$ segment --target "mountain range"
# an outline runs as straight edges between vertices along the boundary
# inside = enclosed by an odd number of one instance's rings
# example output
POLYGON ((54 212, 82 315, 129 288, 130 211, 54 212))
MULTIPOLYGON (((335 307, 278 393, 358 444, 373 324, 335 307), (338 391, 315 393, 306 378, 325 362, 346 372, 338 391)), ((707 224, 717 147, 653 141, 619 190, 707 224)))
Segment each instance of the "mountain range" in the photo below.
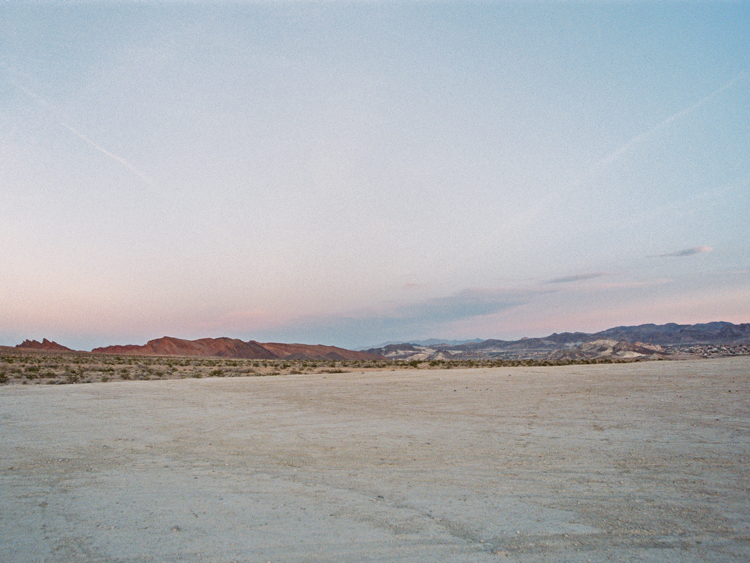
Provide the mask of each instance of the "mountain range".
MULTIPOLYGON (((261 343, 225 337, 188 340, 165 336, 148 342, 144 345, 114 345, 92 349, 91 354, 143 355, 148 356, 208 356, 253 359, 322 359, 334 361, 392 359, 406 360, 417 359, 515 358, 522 357, 545 359, 581 358, 593 354, 623 357, 661 356, 668 354, 661 347, 696 345, 750 345, 750 323, 734 324, 727 322, 711 322, 702 324, 686 325, 671 323, 662 325, 646 324, 635 326, 621 326, 594 333, 573 332, 555 333, 543 338, 524 338, 514 341, 496 340, 449 341, 431 340, 387 344, 361 351, 355 351, 333 346, 277 343, 261 343)), ((43 341, 26 340, 15 349, 63 352, 75 351, 44 338, 43 341)))
POLYGON ((410 360, 416 359, 485 358, 497 357, 504 358, 525 357, 539 359, 561 359, 565 357, 576 358, 596 350, 610 348, 611 354, 623 356, 628 354, 641 356, 662 354, 661 346, 707 345, 712 344, 750 345, 750 323, 735 324, 727 322, 711 322, 702 324, 686 325, 671 323, 662 325, 646 324, 635 326, 621 326, 594 333, 572 332, 556 333, 540 338, 527 338, 511 341, 493 339, 459 344, 443 343, 426 346, 415 342, 398 343, 367 349, 367 352, 384 356, 390 359, 410 360), (584 345, 599 341, 600 347, 584 345))
MULTIPOLYGON (((253 340, 247 341, 225 337, 188 340, 165 336, 148 342, 144 345, 117 345, 95 348, 89 353, 101 354, 155 356, 196 356, 253 359, 322 359, 335 361, 352 360, 365 360, 384 359, 378 355, 331 346, 275 343, 259 343, 253 340)), ((27 340, 15 347, 18 349, 57 351, 74 351, 44 338, 42 343, 32 340, 27 340)))

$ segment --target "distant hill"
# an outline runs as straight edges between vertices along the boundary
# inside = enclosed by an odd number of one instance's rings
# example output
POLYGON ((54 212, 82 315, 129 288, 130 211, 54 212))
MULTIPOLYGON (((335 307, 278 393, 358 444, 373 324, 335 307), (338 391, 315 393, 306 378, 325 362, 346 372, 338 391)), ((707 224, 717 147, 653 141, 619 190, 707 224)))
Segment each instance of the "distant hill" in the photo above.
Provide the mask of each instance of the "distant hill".
POLYGON ((245 342, 241 340, 224 337, 220 338, 205 338, 192 341, 165 336, 148 342, 144 345, 116 345, 92 349, 92 353, 99 354, 144 355, 207 356, 250 359, 317 359, 340 360, 366 360, 383 359, 380 355, 364 352, 358 352, 332 346, 272 343, 264 344, 253 341, 245 342))
POLYGON ((646 359, 658 359, 667 357, 669 355, 660 345, 638 343, 634 344, 624 340, 619 341, 602 339, 585 342, 571 348, 553 350, 548 356, 547 360, 556 362, 565 361, 575 361, 599 359, 646 359))
POLYGON ((624 326, 608 329, 595 334, 596 338, 648 342, 661 345, 694 344, 722 344, 750 342, 750 322, 737 325, 727 322, 712 322, 703 324, 687 325, 681 325, 673 323, 662 325, 646 324, 632 327, 624 326))
POLYGON ((302 359, 310 358, 319 359, 325 359, 338 361, 345 360, 371 360, 384 359, 381 355, 360 351, 354 351, 338 347, 321 345, 290 344, 276 343, 264 343, 260 346, 276 355, 277 358, 302 359))

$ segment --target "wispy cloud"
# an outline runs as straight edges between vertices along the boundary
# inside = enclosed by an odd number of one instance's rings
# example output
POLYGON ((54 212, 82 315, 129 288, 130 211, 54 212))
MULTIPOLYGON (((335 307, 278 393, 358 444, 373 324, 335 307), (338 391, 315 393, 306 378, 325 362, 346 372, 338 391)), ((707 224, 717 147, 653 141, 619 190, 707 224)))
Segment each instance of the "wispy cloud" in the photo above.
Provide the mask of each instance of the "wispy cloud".
POLYGON ((695 247, 678 251, 675 252, 657 255, 659 257, 685 257, 703 253, 711 252, 713 248, 709 246, 703 245, 704 246, 695 247))
POLYGON ((305 317, 292 322, 286 327, 279 330, 266 332, 269 338, 314 343, 312 339, 337 343, 347 346, 360 346, 367 343, 412 338, 431 337, 453 323, 465 320, 469 322, 526 305, 543 293, 550 293, 554 290, 519 290, 503 288, 469 288, 448 296, 429 299, 412 304, 365 311, 349 315, 324 317, 316 316, 305 317))
POLYGON ((394 311, 393 318, 408 320, 416 322, 428 321, 435 322, 448 322, 460 319, 491 314, 516 307, 528 301, 530 297, 528 292, 518 290, 500 289, 466 289, 458 293, 443 297, 430 299, 420 303, 404 306, 394 311))
POLYGON ((597 272, 595 273, 581 274, 564 277, 556 278, 548 281, 547 284, 557 284, 570 283, 587 280, 599 278, 608 274, 605 272, 597 272))
POLYGON ((644 281, 627 281, 606 283, 596 284, 593 289, 610 290, 627 289, 646 288, 671 283, 673 280, 669 278, 658 278, 644 281))

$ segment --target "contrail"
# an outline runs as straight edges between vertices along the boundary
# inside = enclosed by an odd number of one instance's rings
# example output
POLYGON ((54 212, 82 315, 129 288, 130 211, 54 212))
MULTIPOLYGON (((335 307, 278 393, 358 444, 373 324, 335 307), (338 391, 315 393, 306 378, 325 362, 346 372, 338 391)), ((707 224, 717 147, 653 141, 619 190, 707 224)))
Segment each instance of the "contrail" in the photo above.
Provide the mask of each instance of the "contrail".
MULTIPOLYGON (((148 185, 152 187, 156 187, 156 182, 130 163, 125 159, 107 150, 79 131, 60 118, 54 118, 58 124, 108 157, 116 161, 124 166, 148 185)), ((33 99, 40 105, 45 107, 51 114, 56 115, 61 113, 56 107, 42 97, 37 94, 26 87, 18 83, 9 76, 8 78, 10 83, 33 99)))
POLYGON ((599 170, 601 170, 615 162, 636 145, 645 140, 656 132, 666 128, 677 120, 693 112, 723 92, 732 87, 739 81, 748 76, 750 72, 746 69, 739 72, 725 83, 691 105, 668 117, 648 130, 632 138, 613 152, 590 165, 586 171, 576 179, 564 184, 518 214, 494 231, 495 236, 515 230, 521 226, 529 223, 554 201, 558 200, 575 188, 579 187, 599 170))
POLYGON ((123 158, 105 149, 71 126, 63 122, 59 122, 59 124, 67 129, 72 133, 98 150, 109 157, 120 163, 136 175, 147 184, 152 187, 156 187, 155 182, 123 158))
POLYGON ((693 112, 726 90, 732 87, 740 80, 747 77, 749 73, 747 69, 738 73, 724 84, 691 105, 668 117, 656 125, 632 138, 610 154, 593 163, 579 178, 564 185, 558 190, 546 198, 545 203, 581 185, 598 171, 603 169, 615 162, 636 145, 644 141, 655 133, 666 128, 674 122, 693 112))
POLYGON ((646 139, 656 132, 666 128, 675 121, 693 112, 724 91, 732 87, 741 79, 748 75, 748 70, 742 70, 720 87, 686 108, 670 116, 648 130, 636 136, 628 141, 616 150, 605 157, 596 162, 589 168, 589 172, 593 172, 596 169, 603 168, 611 164, 617 160, 634 146, 646 139))

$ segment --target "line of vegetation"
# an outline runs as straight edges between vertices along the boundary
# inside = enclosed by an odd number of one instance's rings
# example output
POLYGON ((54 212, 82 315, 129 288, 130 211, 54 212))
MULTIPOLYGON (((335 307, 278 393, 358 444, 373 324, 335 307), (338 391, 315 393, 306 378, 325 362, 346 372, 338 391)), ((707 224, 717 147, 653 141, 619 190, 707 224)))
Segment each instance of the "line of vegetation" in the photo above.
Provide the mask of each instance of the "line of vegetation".
POLYGON ((141 356, 78 353, 38 353, 12 351, 0 352, 0 384, 60 384, 197 378, 253 377, 282 375, 327 374, 343 374, 351 372, 405 370, 462 369, 608 363, 638 361, 632 359, 622 360, 609 358, 592 360, 572 360, 553 361, 534 359, 515 359, 501 358, 479 359, 387 360, 362 360, 342 361, 307 359, 262 360, 207 357, 141 356))

